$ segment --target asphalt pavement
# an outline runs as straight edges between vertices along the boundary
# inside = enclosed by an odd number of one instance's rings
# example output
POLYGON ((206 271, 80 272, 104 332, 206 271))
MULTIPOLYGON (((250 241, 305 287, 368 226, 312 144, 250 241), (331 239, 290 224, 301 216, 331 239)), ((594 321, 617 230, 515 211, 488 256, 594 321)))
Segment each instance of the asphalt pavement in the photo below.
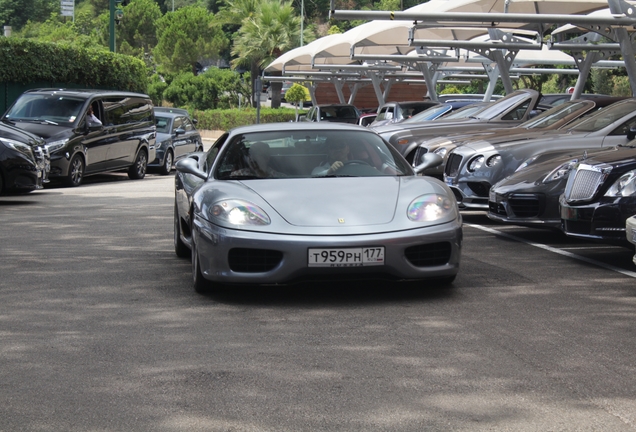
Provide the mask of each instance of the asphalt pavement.
POLYGON ((86 184, 78 188, 51 187, 27 195, 0 197, 0 338, 0 431, 588 431, 633 431, 636 427, 636 273, 631 250, 571 240, 556 232, 495 224, 481 212, 464 213, 464 244, 460 274, 451 288, 369 281, 223 290, 204 297, 193 292, 189 261, 175 257, 172 238, 173 176, 148 175, 144 180, 130 181, 124 173, 86 177, 86 184))

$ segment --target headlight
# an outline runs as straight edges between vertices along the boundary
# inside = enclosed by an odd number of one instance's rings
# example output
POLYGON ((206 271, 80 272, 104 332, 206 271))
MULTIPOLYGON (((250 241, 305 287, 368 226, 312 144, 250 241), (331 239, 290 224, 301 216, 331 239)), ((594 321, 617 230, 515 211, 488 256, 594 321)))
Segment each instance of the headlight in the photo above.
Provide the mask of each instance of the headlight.
POLYGON ((439 147, 433 152, 436 154, 437 154, 443 158, 447 154, 448 150, 448 148, 444 147, 439 147))
POLYGON ((232 199, 216 202, 210 207, 209 214, 212 221, 217 220, 235 225, 269 225, 271 221, 267 214, 257 206, 249 202, 241 200, 232 199))
POLYGON ((579 161, 575 159, 562 164, 557 167, 550 172, 542 181, 543 184, 548 183, 559 180, 563 178, 566 178, 571 170, 576 164, 579 161))
POLYGON ((538 157, 539 156, 534 156, 524 161, 515 171, 516 172, 521 170, 525 168, 534 162, 538 157))
POLYGON ((605 196, 610 197, 620 197, 631 196, 636 193, 636 170, 632 170, 622 175, 608 190, 605 194, 605 196))
POLYGON ((481 156, 481 155, 474 158, 469 162, 468 167, 468 171, 473 172, 481 167, 484 161, 484 156, 481 156))
POLYGON ((34 159, 34 154, 33 156, 32 148, 28 145, 21 142, 5 138, 0 139, 4 144, 13 149, 25 155, 31 159, 34 159))
POLYGON ((407 210, 407 215, 410 220, 418 222, 429 222, 441 219, 456 212, 456 206, 453 200, 444 195, 432 194, 428 194, 419 197, 412 201, 407 210))
POLYGON ((488 160, 486 162, 486 166, 491 167, 493 167, 500 163, 502 159, 500 155, 495 155, 488 158, 488 160))
POLYGON ((65 145, 68 141, 68 139, 62 139, 64 140, 59 140, 51 142, 46 144, 46 148, 48 149, 49 153, 52 153, 64 147, 65 145))

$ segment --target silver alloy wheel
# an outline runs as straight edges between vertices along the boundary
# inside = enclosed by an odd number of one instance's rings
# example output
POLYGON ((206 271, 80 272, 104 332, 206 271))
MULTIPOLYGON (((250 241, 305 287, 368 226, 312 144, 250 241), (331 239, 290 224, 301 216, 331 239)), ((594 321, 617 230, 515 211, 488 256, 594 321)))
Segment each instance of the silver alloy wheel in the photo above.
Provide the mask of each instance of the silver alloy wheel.
POLYGON ((76 155, 71 161, 71 165, 69 169, 69 178, 71 186, 77 186, 81 184, 83 178, 84 166, 83 161, 81 157, 76 155))
POLYGON ((142 151, 139 156, 137 160, 136 167, 139 178, 141 178, 145 176, 147 165, 147 158, 145 152, 142 151))
POLYGON ((173 160, 172 152, 170 151, 168 151, 168 152, 165 159, 164 166, 167 173, 168 173, 172 170, 173 160))

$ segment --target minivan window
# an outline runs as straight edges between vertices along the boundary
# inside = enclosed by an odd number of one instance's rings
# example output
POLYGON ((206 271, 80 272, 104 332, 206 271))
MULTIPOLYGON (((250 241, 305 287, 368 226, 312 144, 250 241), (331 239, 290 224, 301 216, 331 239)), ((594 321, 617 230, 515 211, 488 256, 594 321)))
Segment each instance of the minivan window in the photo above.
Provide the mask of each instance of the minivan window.
POLYGON ((74 123, 77 118, 82 114, 82 108, 85 102, 85 99, 54 95, 28 94, 23 94, 15 103, 5 117, 10 120, 31 121, 45 121, 52 122, 56 124, 63 124, 74 123))
POLYGON ((141 121, 148 121, 151 119, 152 111, 152 106, 142 100, 130 103, 129 98, 125 97, 126 98, 104 98, 103 103, 106 119, 107 120, 106 124, 110 126, 115 125, 120 125, 130 123, 137 123, 141 121))

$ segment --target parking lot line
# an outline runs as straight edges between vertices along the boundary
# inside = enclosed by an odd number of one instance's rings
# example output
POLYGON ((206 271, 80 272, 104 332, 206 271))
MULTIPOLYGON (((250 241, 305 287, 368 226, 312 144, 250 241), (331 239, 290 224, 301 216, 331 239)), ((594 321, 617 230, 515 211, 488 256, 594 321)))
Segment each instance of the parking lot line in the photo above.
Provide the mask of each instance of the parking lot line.
POLYGON ((474 228, 496 235, 504 237, 539 248, 558 254, 585 262, 591 264, 619 273, 632 278, 636 278, 636 272, 629 271, 592 259, 585 257, 560 249, 538 243, 531 242, 516 236, 497 230, 480 225, 474 224, 463 224, 466 226, 474 228))

